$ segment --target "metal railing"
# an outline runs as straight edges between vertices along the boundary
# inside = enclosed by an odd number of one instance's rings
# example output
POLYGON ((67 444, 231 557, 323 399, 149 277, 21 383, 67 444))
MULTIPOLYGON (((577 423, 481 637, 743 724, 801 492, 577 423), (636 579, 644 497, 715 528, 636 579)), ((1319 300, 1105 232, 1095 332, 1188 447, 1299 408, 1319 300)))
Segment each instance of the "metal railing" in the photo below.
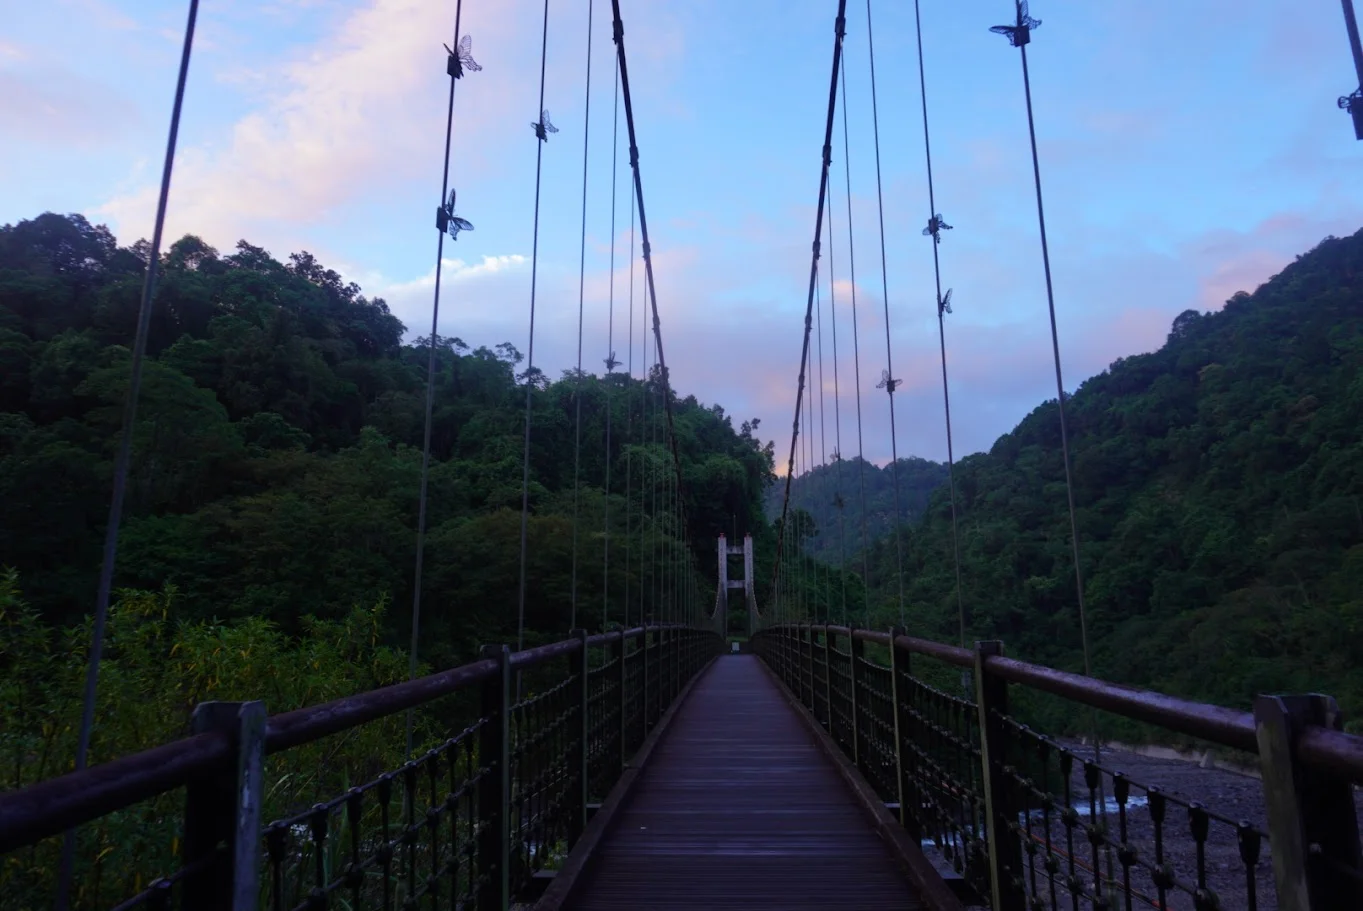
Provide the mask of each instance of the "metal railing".
POLYGON ((172 840, 179 867, 117 904, 102 902, 98 907, 214 909, 430 908, 503 909, 544 869, 565 856, 586 826, 590 804, 608 794, 633 754, 682 689, 723 647, 718 634, 679 626, 653 626, 590 636, 580 630, 567 640, 514 653, 505 646, 485 646, 479 660, 450 670, 324 704, 267 717, 263 702, 200 704, 193 713, 193 736, 0 795, 0 856, 182 788, 185 802, 172 840), (472 723, 404 763, 271 823, 262 819, 266 758, 458 694, 472 697, 472 723), (513 680, 520 673, 531 683, 519 699, 513 680))
POLYGON ((891 632, 803 624, 771 627, 753 636, 753 647, 826 730, 914 837, 933 847, 964 881, 971 898, 997 911, 1060 908, 1323 911, 1363 908, 1363 868, 1353 790, 1363 782, 1363 738, 1345 733, 1335 700, 1325 696, 1258 696, 1252 713, 1182 700, 1004 657, 1001 642, 979 642, 972 651, 891 632), (1023 724, 1008 707, 1019 686, 1258 757, 1264 820, 1257 824, 1215 812, 1207 803, 1129 776, 1023 724), (945 665, 966 671, 974 693, 967 699, 930 685, 918 665, 945 665))

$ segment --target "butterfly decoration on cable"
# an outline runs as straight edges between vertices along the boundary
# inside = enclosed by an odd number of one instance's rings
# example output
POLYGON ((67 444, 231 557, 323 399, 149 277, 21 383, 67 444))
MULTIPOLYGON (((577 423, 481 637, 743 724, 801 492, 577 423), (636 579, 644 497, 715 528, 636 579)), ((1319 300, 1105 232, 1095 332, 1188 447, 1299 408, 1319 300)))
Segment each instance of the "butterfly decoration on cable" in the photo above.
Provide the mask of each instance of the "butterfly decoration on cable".
POLYGON ((451 189, 448 202, 439 207, 437 213, 437 228, 443 233, 448 231, 452 239, 456 241, 459 231, 471 231, 475 228, 470 222, 454 213, 456 201, 456 191, 451 189))
POLYGON ((1040 20, 1030 17, 1027 0, 1016 0, 1017 19, 1015 24, 990 27, 991 32, 1006 36, 1013 47, 1022 47, 1030 42, 1030 31, 1042 24, 1040 20))
POLYGON ((940 297, 938 302, 939 312, 939 316, 952 313, 951 303, 952 291, 954 290, 949 288, 944 296, 940 297))
POLYGON ((609 373, 612 372, 615 368, 619 366, 621 362, 615 358, 615 351, 611 351, 609 357, 603 361, 609 373))
POLYGON ((886 389, 891 396, 897 387, 902 383, 902 380, 891 378, 890 373, 888 369, 883 369, 881 375, 881 379, 875 388, 880 389, 886 389))
POLYGON ((835 493, 835 495, 832 504, 836 509, 841 510, 845 508, 845 502, 840 493, 835 493))
POLYGON ((458 41, 456 49, 452 50, 448 45, 442 45, 447 52, 447 73, 454 78, 462 78, 465 70, 476 72, 482 69, 481 65, 475 62, 471 55, 471 35, 465 35, 458 41))
POLYGON ((441 233, 450 232, 450 240, 458 240, 460 230, 473 230, 473 222, 454 214, 454 191, 450 190, 450 201, 441 206, 436 206, 435 215, 435 225, 441 233))
POLYGON ((936 243, 940 243, 941 239, 940 232, 943 230, 950 230, 954 227, 946 223, 942 215, 939 213, 932 216, 929 220, 927 226, 921 233, 925 236, 932 236, 936 243))
POLYGON ((539 121, 531 124, 532 128, 535 132, 538 139, 543 142, 547 142, 547 133, 557 133, 558 129, 551 123, 548 109, 541 110, 541 117, 539 121))

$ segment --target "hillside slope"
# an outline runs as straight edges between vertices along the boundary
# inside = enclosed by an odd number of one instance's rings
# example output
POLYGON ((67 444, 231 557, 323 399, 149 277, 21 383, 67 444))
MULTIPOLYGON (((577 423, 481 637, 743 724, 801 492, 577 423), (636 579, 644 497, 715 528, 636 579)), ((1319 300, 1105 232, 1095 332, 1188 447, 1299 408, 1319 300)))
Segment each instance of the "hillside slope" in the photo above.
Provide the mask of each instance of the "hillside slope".
MULTIPOLYGON (((804 509, 813 519, 816 533, 805 545, 806 552, 816 558, 837 563, 844 548, 849 561, 862 550, 862 493, 864 488, 867 541, 875 541, 891 530, 895 509, 894 479, 890 466, 880 467, 854 456, 843 461, 820 466, 794 478, 791 484, 791 509, 804 509), (843 505, 839 516, 839 499, 843 505)), ((903 457, 897 463, 900 502, 898 515, 900 524, 919 520, 932 492, 947 481, 947 465, 913 457, 903 457)), ((779 522, 785 491, 784 480, 778 479, 765 491, 765 513, 772 522, 779 522)))
MULTIPOLYGON (((308 617, 344 618, 354 604, 411 602, 428 353, 423 340, 403 345, 404 327, 381 300, 368 298, 304 251, 283 263, 244 241, 228 256, 187 235, 164 253, 150 330, 116 584, 144 589, 179 588, 177 619, 263 617, 296 632, 308 617)), ((148 245, 119 246, 108 230, 81 217, 48 214, 0 228, 0 566, 15 568, 22 592, 54 626, 79 621, 92 606, 148 245)), ((641 532, 640 509, 668 503, 671 453, 665 449, 661 382, 623 376, 551 379, 535 371, 533 389, 527 626, 532 636, 566 633, 571 613, 573 515, 579 513, 577 596, 597 626, 604 610, 621 621, 627 592, 636 623, 641 607, 640 548, 680 547, 678 530, 666 521, 641 532), (581 503, 573 504, 575 418, 582 415, 581 503), (609 585, 602 583, 607 504, 612 558, 609 585), (610 461, 610 497, 602 490, 610 461)), ((526 385, 519 351, 506 342, 489 349, 442 337, 437 350, 423 625, 432 662, 453 661, 482 641, 515 630, 526 385)), ((772 470, 773 452, 715 407, 685 396, 674 404, 687 497, 685 507, 701 570, 714 577, 713 537, 733 524, 762 531, 761 496, 772 470)), ((403 642, 401 606, 384 635, 403 642)))
MULTIPOLYGON (((1239 292, 1217 313, 1181 313, 1160 351, 1119 360, 1067 398, 1083 569, 1095 674, 1243 707, 1257 691, 1330 691, 1356 714, 1363 708, 1363 321, 1363 235, 1362 231, 1350 238, 1328 238, 1251 294, 1239 292)), ((1037 408, 986 453, 966 458, 958 466, 964 593, 970 636, 1001 637, 1015 655, 1080 668, 1080 639, 1056 403, 1052 400, 1037 408)), ((957 626, 947 498, 940 489, 906 538, 906 574, 915 623, 923 632, 955 639, 957 626)), ((893 548, 884 539, 877 545, 873 582, 892 578, 893 548)), ((882 618, 889 618, 893 598, 883 583, 874 597, 882 618)))

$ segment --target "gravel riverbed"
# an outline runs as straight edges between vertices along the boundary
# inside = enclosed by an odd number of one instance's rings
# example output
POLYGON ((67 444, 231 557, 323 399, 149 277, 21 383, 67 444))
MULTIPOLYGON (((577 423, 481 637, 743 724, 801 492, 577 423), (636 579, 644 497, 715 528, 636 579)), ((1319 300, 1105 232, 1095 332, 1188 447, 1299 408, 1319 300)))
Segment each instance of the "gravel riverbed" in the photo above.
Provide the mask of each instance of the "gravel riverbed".
MULTIPOLYGON (((1197 849, 1186 804, 1195 801, 1231 823, 1211 818, 1204 851, 1205 886, 1214 893, 1221 911, 1277 911, 1269 842, 1263 838, 1257 862, 1247 868, 1236 823, 1246 822, 1260 831, 1267 831, 1262 783, 1254 776, 1220 768, 1207 768, 1186 760, 1156 758, 1103 748, 1102 767, 1125 774, 1134 784, 1157 787, 1169 797, 1162 830, 1164 864, 1182 887, 1195 888, 1199 885, 1197 849)), ((1122 865, 1115 850, 1111 850, 1110 868, 1119 887, 1114 908, 1163 908, 1172 911, 1195 911, 1194 899, 1185 888, 1168 889, 1162 903, 1151 870, 1134 864, 1130 872, 1131 898, 1127 903, 1122 865)), ((1127 843, 1137 851, 1142 862, 1154 865, 1156 830, 1144 788, 1133 786, 1127 808, 1127 843)), ((1050 828, 1051 846, 1061 849, 1055 882, 1056 908, 1073 907, 1064 884, 1071 871, 1065 828, 1053 811, 1050 828)), ((1075 873, 1091 888, 1094 851, 1081 825, 1074 828, 1075 873)), ((1076 763, 1070 783, 1073 804, 1080 809, 1080 824, 1088 823, 1089 790, 1085 784, 1082 765, 1076 763)), ((1111 778, 1104 776, 1103 791, 1107 799, 1106 825, 1113 842, 1121 840, 1111 778)), ((1045 847, 1039 844, 1035 857, 1037 891, 1050 907, 1051 881, 1043 866, 1045 847)), ((1044 842, 1047 827, 1038 815, 1033 815, 1032 834, 1044 842)), ((1061 744, 1085 758, 1092 756, 1092 747, 1070 742, 1061 744)), ((1106 878, 1109 868, 1108 851, 1099 850, 1099 866, 1106 878)), ((1363 812, 1363 795, 1354 792, 1356 812, 1363 812)))

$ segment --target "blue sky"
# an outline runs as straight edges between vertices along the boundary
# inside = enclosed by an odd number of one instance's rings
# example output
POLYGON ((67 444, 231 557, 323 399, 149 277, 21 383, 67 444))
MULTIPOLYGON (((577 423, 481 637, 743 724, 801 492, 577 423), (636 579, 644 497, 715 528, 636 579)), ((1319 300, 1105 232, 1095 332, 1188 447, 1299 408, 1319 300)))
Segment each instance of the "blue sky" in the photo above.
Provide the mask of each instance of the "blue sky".
MULTIPOLYGON (((1182 309, 1214 309, 1239 288, 1251 290, 1326 235, 1354 233, 1363 221, 1362 147, 1335 101, 1355 80, 1338 4, 1216 0, 1089 3, 1035 0, 1031 69, 1066 386, 1071 389, 1118 357, 1157 348, 1182 309)), ((192 231, 226 252, 242 237, 278 256, 305 248, 391 305, 414 335, 428 332, 447 82, 441 43, 451 40, 454 2, 414 0, 203 2, 170 206, 169 236, 192 231)), ((784 459, 794 402, 836 3, 810 0, 622 0, 665 347, 677 387, 742 418, 758 416, 784 459)), ((955 289, 947 339, 957 456, 987 448, 1054 389, 1018 53, 986 28, 1010 19, 1010 1, 921 4, 938 208, 955 227, 940 246, 944 285, 955 289)), ((149 233, 186 3, 155 0, 54 0, 7 9, 0 59, 0 224, 50 211, 85 213, 129 243, 149 233)), ((466 0, 462 24, 484 69, 459 82, 452 168, 461 213, 477 227, 448 245, 440 331, 476 344, 527 344, 541 19, 541 0, 466 0)), ((892 352, 898 377, 898 452, 940 459, 946 455, 929 240, 919 234, 928 214, 912 4, 876 0, 874 17, 892 352)), ((850 165, 866 456, 889 456, 887 401, 873 386, 886 362, 864 0, 851 0, 846 45, 850 163, 835 141, 832 241, 824 240, 837 282, 833 307, 823 272, 824 385, 827 449, 832 449, 832 319, 838 321, 844 453, 854 452, 845 168, 850 165)), ((550 0, 546 104, 560 130, 544 149, 535 361, 553 375, 576 360, 588 2, 550 0)), ((608 1, 594 4, 583 365, 598 372, 608 349, 613 62, 608 1)), ((622 115, 617 197, 614 349, 627 361, 630 192, 622 115)), ((638 369, 642 269, 636 270, 634 360, 638 369)))

